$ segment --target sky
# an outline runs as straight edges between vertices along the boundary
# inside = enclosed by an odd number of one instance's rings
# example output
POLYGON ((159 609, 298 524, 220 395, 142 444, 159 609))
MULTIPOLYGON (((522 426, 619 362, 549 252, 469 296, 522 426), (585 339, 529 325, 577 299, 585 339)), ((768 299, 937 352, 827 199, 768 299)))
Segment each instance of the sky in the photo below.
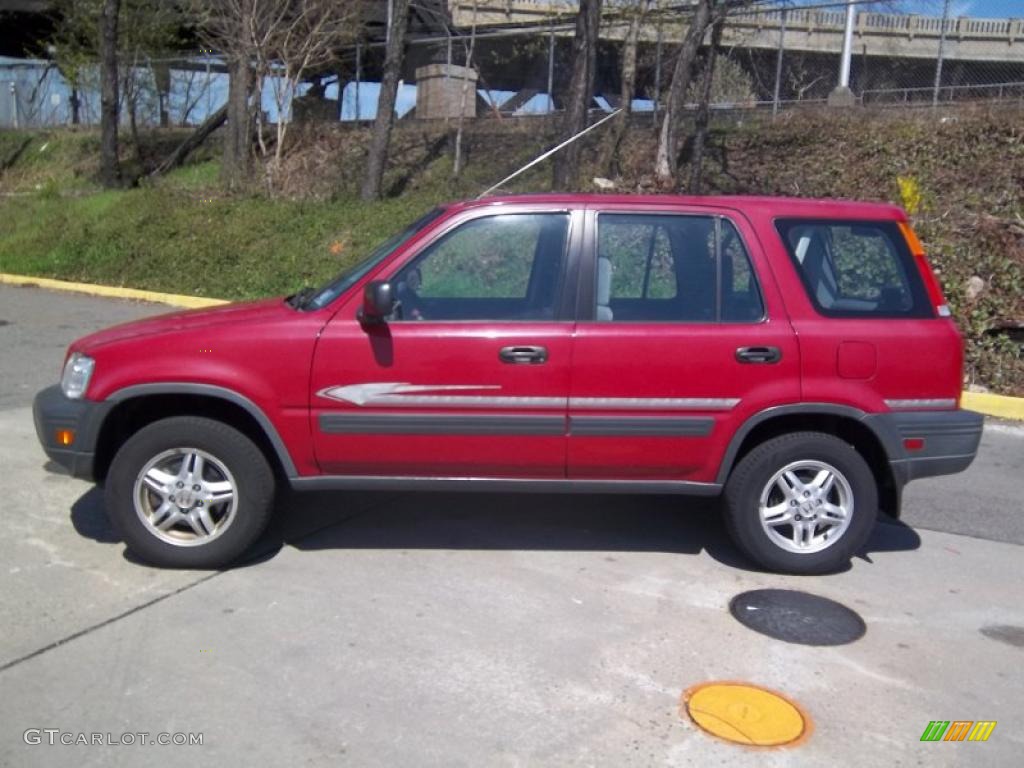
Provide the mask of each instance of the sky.
MULTIPOLYGON (((1024 0, 950 0, 950 17, 969 16, 985 18, 1024 18, 1024 0)), ((912 13, 937 16, 942 16, 944 0, 878 0, 880 1, 861 5, 863 9, 881 12, 912 13)), ((789 0, 788 4, 793 6, 826 4, 830 0, 789 0)), ((836 5, 836 10, 840 10, 840 6, 836 5)))

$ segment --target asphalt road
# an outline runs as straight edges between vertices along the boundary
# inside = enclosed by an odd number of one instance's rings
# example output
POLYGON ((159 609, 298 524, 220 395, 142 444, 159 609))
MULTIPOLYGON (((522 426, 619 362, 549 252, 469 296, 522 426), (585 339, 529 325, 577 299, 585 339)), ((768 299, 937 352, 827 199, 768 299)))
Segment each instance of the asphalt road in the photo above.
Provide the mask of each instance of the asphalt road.
POLYGON ((976 465, 963 475, 909 486, 903 524, 880 524, 862 555, 843 573, 814 579, 776 576, 751 570, 730 545, 712 505, 664 497, 535 496, 422 494, 312 494, 284 497, 275 522, 246 566, 213 573, 155 570, 132 561, 105 519, 101 495, 87 483, 45 471, 28 410, 33 391, 55 381, 64 345, 73 337, 113 322, 166 310, 161 307, 0 286, 0 444, 0 735, 0 766, 356 765, 753 766, 1018 764, 1024 741, 1020 670, 1024 645, 1024 603, 1020 598, 1021 526, 1009 483, 1021 471, 1024 429, 990 424, 976 465), (679 709, 683 690, 709 680, 745 680, 780 691, 796 700, 812 721, 811 735, 799 746, 760 752, 721 742, 697 730, 679 709), (727 608, 735 594, 760 587, 805 590, 839 601, 862 616, 868 633, 849 645, 815 648, 766 638, 736 623, 727 608), (986 744, 922 744, 921 732, 932 719, 999 721, 986 744), (143 732, 134 745, 47 745, 44 728, 111 741, 143 732), (202 746, 149 745, 161 733, 202 733, 202 746), (41 731, 43 744, 28 743, 27 729, 41 731))

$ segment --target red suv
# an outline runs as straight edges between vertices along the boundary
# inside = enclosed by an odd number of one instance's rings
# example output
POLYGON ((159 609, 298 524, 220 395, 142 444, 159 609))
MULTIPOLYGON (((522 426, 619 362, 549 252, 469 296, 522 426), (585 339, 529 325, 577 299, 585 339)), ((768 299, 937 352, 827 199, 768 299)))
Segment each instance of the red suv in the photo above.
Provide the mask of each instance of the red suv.
POLYGON ((736 545, 765 569, 815 574, 839 568, 863 545, 880 510, 897 515, 902 487, 912 479, 964 470, 976 455, 982 417, 959 409, 963 343, 903 210, 889 205, 788 199, 547 195, 495 198, 443 206, 429 213, 324 287, 288 297, 166 315, 101 331, 70 345, 61 383, 36 395, 36 431, 48 455, 76 475, 105 483, 108 512, 130 548, 151 563, 184 567, 221 567, 242 555, 268 523, 276 486, 287 482, 293 489, 379 489, 647 493, 719 496, 736 545))

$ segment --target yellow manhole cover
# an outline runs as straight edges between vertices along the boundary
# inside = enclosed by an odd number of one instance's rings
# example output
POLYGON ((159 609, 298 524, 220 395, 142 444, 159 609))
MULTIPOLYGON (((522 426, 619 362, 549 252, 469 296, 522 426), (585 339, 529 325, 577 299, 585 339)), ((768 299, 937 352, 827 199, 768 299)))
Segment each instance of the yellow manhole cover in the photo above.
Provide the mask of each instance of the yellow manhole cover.
POLYGON ((773 746, 792 745, 807 736, 810 730, 810 720, 792 703, 777 693, 756 686, 731 682, 716 682, 701 685, 686 691, 683 696, 683 704, 692 720, 701 728, 711 734, 734 743, 757 746, 773 746))

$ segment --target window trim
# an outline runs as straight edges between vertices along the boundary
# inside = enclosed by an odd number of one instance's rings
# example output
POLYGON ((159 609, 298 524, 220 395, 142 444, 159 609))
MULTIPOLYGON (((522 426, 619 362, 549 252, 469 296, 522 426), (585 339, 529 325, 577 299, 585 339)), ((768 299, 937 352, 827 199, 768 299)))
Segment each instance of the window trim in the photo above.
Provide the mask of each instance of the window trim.
POLYGON ((580 275, 576 306, 578 322, 605 326, 618 324, 623 325, 633 325, 683 326, 687 325, 736 327, 764 324, 769 321, 767 302, 762 280, 758 274, 753 253, 740 227, 732 216, 717 209, 709 209, 705 211, 681 210, 666 208, 624 207, 588 208, 586 212, 585 230, 582 244, 583 264, 580 275), (596 321, 597 260, 598 256, 599 219, 602 215, 619 216, 623 215, 643 217, 659 216, 674 217, 695 217, 715 220, 716 240, 716 299, 715 320, 614 320, 607 322, 596 321), (721 319, 722 286, 721 241, 722 220, 729 223, 743 247, 754 285, 761 303, 762 311, 758 319, 738 321, 721 319))
POLYGON ((427 319, 420 320, 389 318, 386 323, 414 327, 434 325, 496 324, 504 326, 508 325, 567 324, 575 322, 574 312, 575 286, 578 279, 581 244, 583 236, 583 209, 566 206, 553 207, 535 204, 513 205, 503 204, 481 208, 471 208, 456 215, 445 221, 444 225, 400 259, 391 263, 369 279, 393 281, 402 270, 414 263, 437 243, 460 227, 485 218, 513 215, 562 215, 568 218, 565 250, 563 254, 560 279, 561 285, 555 296, 554 317, 549 319, 427 319))
POLYGON ((832 319, 875 320, 902 320, 931 319, 937 316, 929 298, 924 281, 906 242, 899 231, 898 221, 891 219, 807 217, 795 216, 781 216, 773 219, 773 227, 810 305, 818 315, 832 319), (791 227, 801 225, 835 227, 848 227, 867 226, 876 227, 892 243, 899 268, 904 274, 913 304, 910 311, 869 312, 847 309, 833 309, 822 306, 795 250, 790 244, 788 234, 791 227))

